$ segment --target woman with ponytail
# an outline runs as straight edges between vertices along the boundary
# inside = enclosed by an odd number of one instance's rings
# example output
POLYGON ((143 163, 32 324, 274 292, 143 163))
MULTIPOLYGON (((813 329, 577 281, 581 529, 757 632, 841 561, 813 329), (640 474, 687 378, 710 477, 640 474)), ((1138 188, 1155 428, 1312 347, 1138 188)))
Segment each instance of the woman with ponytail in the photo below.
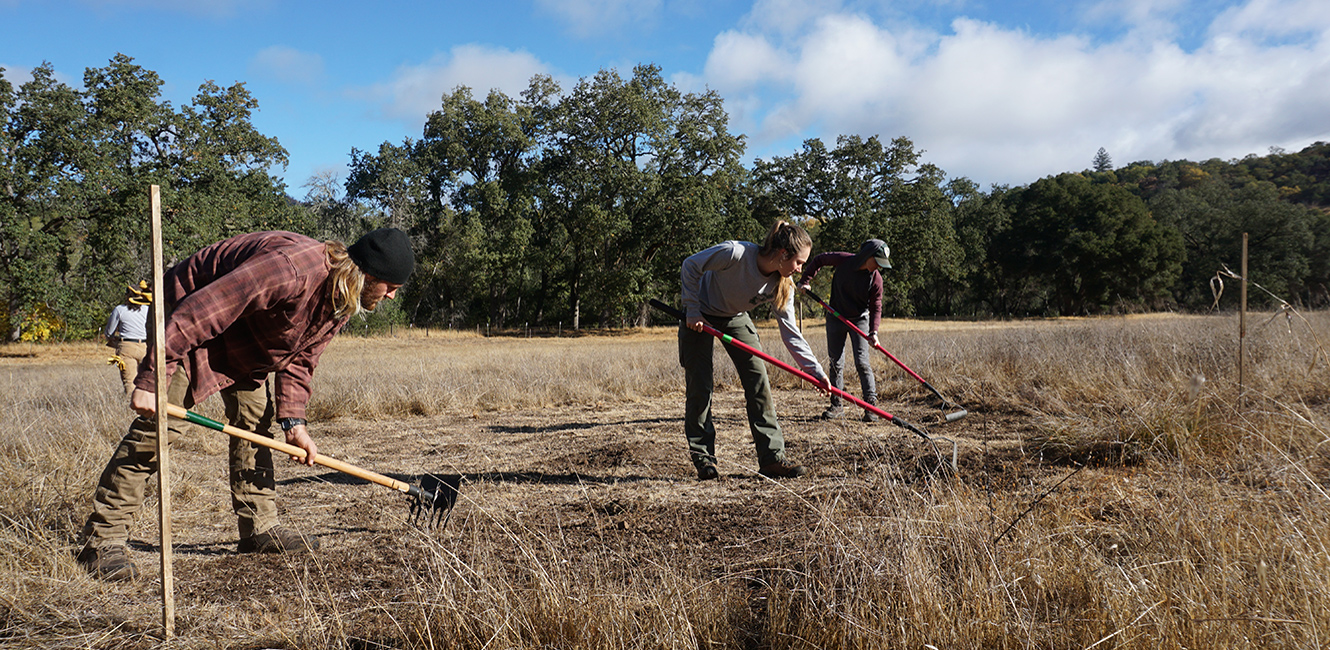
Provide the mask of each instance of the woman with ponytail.
MULTIPOLYGON (((705 323, 741 342, 760 349, 757 333, 747 310, 771 302, 786 347, 802 369, 827 383, 827 376, 799 330, 794 315, 794 274, 800 272, 811 251, 811 239, 804 228, 778 220, 770 229, 762 245, 741 241, 727 241, 687 257, 681 268, 682 300, 687 319, 679 331, 680 364, 685 368, 686 390, 685 432, 691 457, 701 481, 717 478, 714 428, 711 411, 713 387, 712 349, 714 337, 702 331, 705 323)), ((731 346, 725 346, 745 390, 747 415, 761 474, 773 478, 795 478, 809 473, 807 469, 786 459, 782 432, 778 423, 764 360, 731 346)))

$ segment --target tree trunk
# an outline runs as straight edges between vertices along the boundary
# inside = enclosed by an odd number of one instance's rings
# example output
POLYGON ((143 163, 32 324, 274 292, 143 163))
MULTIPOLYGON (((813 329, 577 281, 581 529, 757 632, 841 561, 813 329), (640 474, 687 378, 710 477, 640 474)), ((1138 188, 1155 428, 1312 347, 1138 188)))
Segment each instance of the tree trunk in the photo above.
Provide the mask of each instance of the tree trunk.
POLYGON ((580 274, 575 273, 570 284, 570 302, 572 309, 572 329, 576 331, 580 326, 580 274))

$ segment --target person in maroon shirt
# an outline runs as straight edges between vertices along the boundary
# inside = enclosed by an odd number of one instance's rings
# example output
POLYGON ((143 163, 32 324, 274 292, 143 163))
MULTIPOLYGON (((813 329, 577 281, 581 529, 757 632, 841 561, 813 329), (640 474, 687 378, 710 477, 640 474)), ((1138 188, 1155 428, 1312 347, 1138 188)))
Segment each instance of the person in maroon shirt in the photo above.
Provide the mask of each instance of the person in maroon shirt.
MULTIPOLYGON (((263 232, 241 235, 207 246, 166 272, 160 290, 166 309, 164 374, 169 375, 168 402, 188 408, 220 392, 230 425, 271 436, 274 421, 284 430, 286 442, 306 450, 305 464, 313 465, 318 449, 307 429, 305 417, 313 372, 326 345, 353 315, 372 310, 384 299, 392 299, 415 268, 409 237, 399 230, 387 228, 370 232, 349 247, 288 232, 263 232)), ((139 414, 111 457, 97 484, 93 508, 82 533, 88 538, 77 559, 96 577, 124 581, 138 574, 125 549, 134 516, 142 506, 148 480, 157 470, 155 373, 152 364, 155 342, 150 341, 148 353, 140 364, 130 399, 131 408, 139 414)), ((270 449, 231 437, 229 459, 232 506, 238 518, 240 553, 297 551, 318 548, 317 539, 278 525, 272 456, 270 449)), ((168 438, 173 441, 179 433, 173 420, 168 438)))
MULTIPOLYGON (((872 338, 871 343, 853 332, 832 313, 827 313, 826 332, 829 363, 827 370, 833 385, 843 390, 844 348, 846 337, 850 338, 856 367, 860 377, 863 400, 876 405, 876 386, 871 364, 872 346, 879 344, 878 331, 880 326, 883 283, 879 270, 891 267, 889 259, 890 250, 882 240, 870 239, 863 243, 857 253, 839 252, 827 252, 814 257, 806 267, 798 285, 805 290, 822 267, 835 266, 828 302, 834 309, 872 338)), ((840 395, 832 394, 829 408, 821 416, 827 419, 840 418, 844 412, 840 395)), ((875 413, 865 410, 863 417, 864 422, 874 422, 879 418, 875 413)))

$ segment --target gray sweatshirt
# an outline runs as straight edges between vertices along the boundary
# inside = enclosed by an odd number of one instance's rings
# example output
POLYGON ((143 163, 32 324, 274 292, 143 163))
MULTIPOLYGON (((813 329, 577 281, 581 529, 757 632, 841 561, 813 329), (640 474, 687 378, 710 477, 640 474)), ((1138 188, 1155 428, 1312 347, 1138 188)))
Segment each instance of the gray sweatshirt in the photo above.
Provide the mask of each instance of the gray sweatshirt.
MULTIPOLYGON (((689 319, 705 316, 732 317, 765 303, 773 301, 781 278, 778 274, 764 275, 758 268, 759 246, 751 242, 727 241, 692 255, 683 261, 681 275, 682 299, 684 309, 689 319)), ((798 328, 794 311, 794 296, 792 291, 789 300, 782 306, 773 307, 783 342, 800 367, 806 372, 825 381, 827 376, 798 328)))

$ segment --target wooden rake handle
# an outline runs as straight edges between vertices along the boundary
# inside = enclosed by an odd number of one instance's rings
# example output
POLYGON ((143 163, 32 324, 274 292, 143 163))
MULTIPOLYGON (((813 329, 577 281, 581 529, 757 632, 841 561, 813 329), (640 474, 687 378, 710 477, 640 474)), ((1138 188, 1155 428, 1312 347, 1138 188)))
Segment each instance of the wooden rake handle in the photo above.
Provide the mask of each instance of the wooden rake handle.
MULTIPOLYGON (((167 412, 169 416, 211 429, 302 459, 307 456, 307 452, 303 449, 259 434, 234 427, 187 410, 175 404, 167 404, 167 412)), ((336 459, 325 455, 320 454, 315 456, 314 463, 419 498, 426 498, 430 502, 434 502, 434 495, 422 490, 418 487, 336 459)))

